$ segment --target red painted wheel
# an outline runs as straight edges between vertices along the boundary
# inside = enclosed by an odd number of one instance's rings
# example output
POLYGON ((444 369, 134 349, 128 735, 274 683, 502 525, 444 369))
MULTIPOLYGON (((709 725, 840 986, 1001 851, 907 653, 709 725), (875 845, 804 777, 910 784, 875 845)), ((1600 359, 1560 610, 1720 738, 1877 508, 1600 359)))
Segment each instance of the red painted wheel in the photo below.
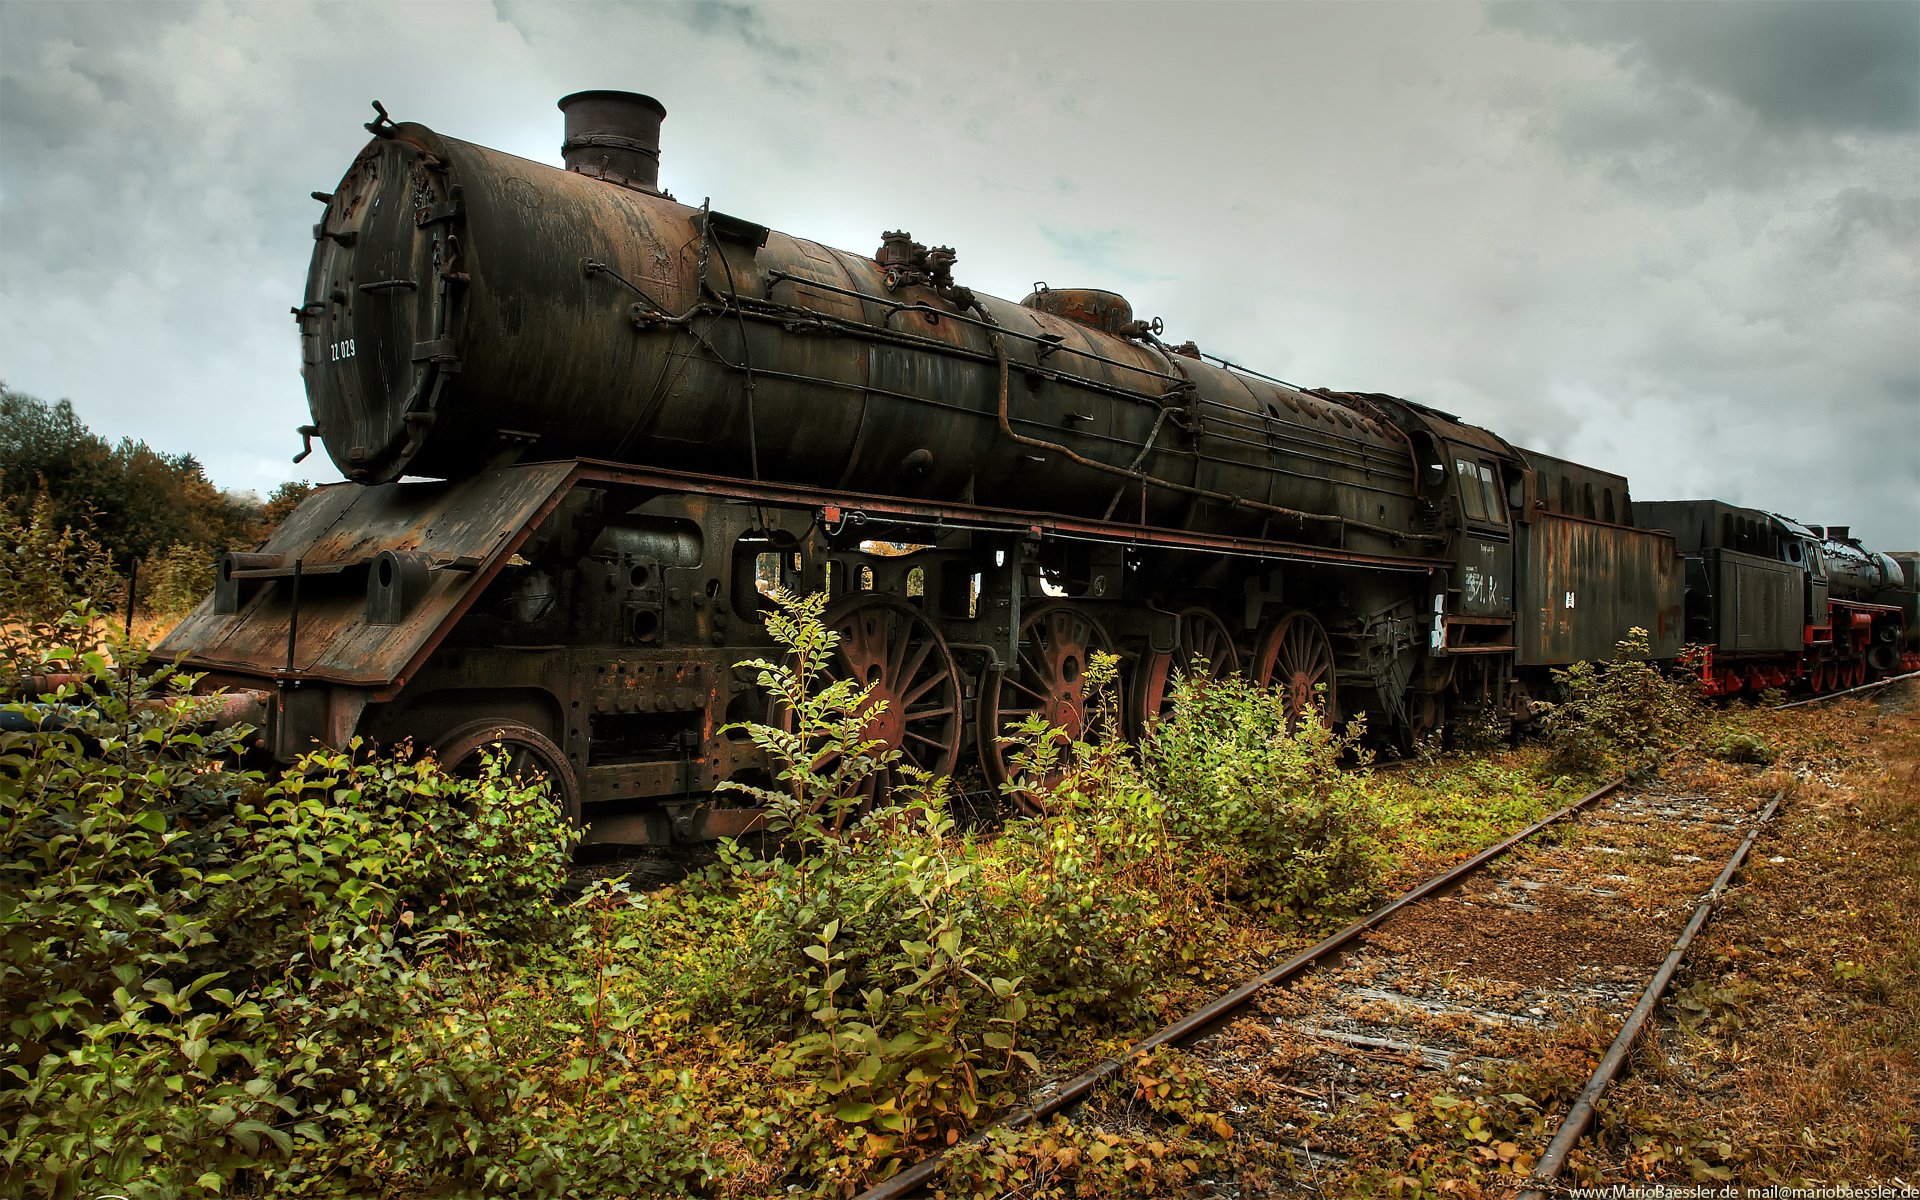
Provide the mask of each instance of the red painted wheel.
MULTIPOLYGON (((1096 620, 1074 604, 1057 601, 1036 606, 1021 623, 1017 671, 988 671, 982 682, 978 720, 980 759, 988 779, 999 789, 1014 781, 1013 747, 1000 738, 1029 715, 1038 715, 1077 741, 1085 727, 1085 671, 1094 651, 1111 651, 1111 640, 1096 620)), ((1045 811, 1040 798, 1024 788, 1009 793, 1020 809, 1036 815, 1045 811)))
POLYGON ((1309 707, 1318 707, 1326 714, 1337 713, 1336 681, 1332 646, 1321 622, 1304 610, 1290 610, 1271 620, 1261 633, 1248 674, 1257 687, 1277 687, 1283 692, 1288 732, 1293 731, 1309 707))
MULTIPOLYGON (((823 623, 841 638, 823 673, 826 682, 847 678, 872 686, 871 699, 886 701, 884 709, 868 721, 863 737, 882 743, 883 749, 900 750, 904 762, 936 775, 950 775, 956 766, 962 735, 960 674, 942 634, 920 610, 898 599, 864 592, 833 603, 823 615, 823 623)), ((836 828, 866 808, 886 802, 898 781, 898 769, 888 769, 869 776, 860 788, 865 801, 836 820, 836 828)))
POLYGON ((1165 716, 1171 708, 1175 674, 1190 674, 1196 661, 1204 660, 1207 679, 1223 678, 1239 671, 1239 656, 1228 628, 1219 618, 1205 608, 1194 607, 1180 611, 1176 648, 1171 651, 1149 651, 1137 663, 1131 692, 1129 718, 1136 735, 1165 716))

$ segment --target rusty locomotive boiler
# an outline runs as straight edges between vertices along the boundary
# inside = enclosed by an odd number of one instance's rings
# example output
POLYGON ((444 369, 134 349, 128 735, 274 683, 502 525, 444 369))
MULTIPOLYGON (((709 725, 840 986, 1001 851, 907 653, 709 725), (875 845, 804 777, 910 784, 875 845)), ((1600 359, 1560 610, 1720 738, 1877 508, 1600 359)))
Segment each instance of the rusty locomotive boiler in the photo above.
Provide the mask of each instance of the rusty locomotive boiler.
POLYGON ((831 594, 837 664, 889 702, 870 732, 925 769, 1008 783, 1002 730, 1029 712, 1078 729, 1090 654, 1119 653, 1134 728, 1158 719, 1178 670, 1237 671, 1286 690, 1291 707, 1367 713, 1378 736, 1408 740, 1438 728, 1462 704, 1515 708, 1547 667, 1605 654, 1632 625, 1651 629, 1656 657, 1673 658, 1682 633, 1682 564, 1670 534, 1634 528, 1626 479, 1526 451, 1438 410, 1387 395, 1298 388, 1163 340, 1111 292, 1039 287, 1017 304, 961 284, 954 251, 889 231, 867 258, 674 200, 658 187, 660 104, 625 92, 568 96, 563 171, 386 118, 324 204, 299 325, 314 436, 349 481, 317 491, 255 552, 222 559, 215 591, 161 646, 220 686, 258 692, 269 714, 262 740, 280 758, 357 736, 429 746, 458 766, 496 742, 541 774, 596 841, 659 842, 736 833, 757 819, 715 786, 767 772, 756 750, 721 727, 769 713, 743 661, 770 649, 763 621, 773 586, 831 594))
POLYGON ((646 98, 589 92, 566 98, 568 171, 554 170, 410 125, 384 126, 327 203, 300 322, 316 432, 347 479, 378 485, 408 475, 462 478, 507 454, 524 461, 581 456, 765 480, 1253 534, 1282 532, 1391 549, 1409 538, 1413 513, 1412 469, 1404 435, 1354 408, 1172 353, 1110 293, 1040 291, 1023 305, 977 294, 953 281, 954 252, 887 232, 874 258, 856 256, 672 200, 654 186, 661 107, 646 98))

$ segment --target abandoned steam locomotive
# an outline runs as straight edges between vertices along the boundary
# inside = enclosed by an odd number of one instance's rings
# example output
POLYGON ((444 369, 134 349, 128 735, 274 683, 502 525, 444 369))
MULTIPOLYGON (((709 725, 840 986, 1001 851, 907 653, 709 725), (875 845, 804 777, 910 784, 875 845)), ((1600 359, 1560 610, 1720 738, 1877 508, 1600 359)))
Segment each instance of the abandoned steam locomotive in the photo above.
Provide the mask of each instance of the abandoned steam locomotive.
MULTIPOLYGON (((1010 778, 1000 731, 1029 712, 1078 728, 1088 656, 1111 648, 1126 665, 1128 719, 1137 727, 1160 715, 1174 674, 1199 662, 1371 720, 1388 737, 1417 738, 1465 703, 1520 708, 1549 667, 1607 655, 1631 626, 1649 629, 1655 658, 1747 620, 1712 590, 1724 569, 1766 580, 1776 603, 1804 529, 1757 542, 1662 532, 1621 477, 1525 450, 1439 410, 1387 395, 1302 389, 1177 345, 1110 292, 1038 287, 1019 304, 976 293, 955 279, 955 252, 890 231, 868 259, 675 200, 656 185, 662 106, 627 92, 567 96, 563 171, 386 118, 324 203, 299 324, 314 436, 350 482, 319 489, 256 552, 223 558, 215 591, 160 647, 220 685, 257 696, 265 747, 285 759, 317 741, 413 739, 459 765, 495 742, 541 773, 594 840, 655 843, 736 833, 756 819, 714 787, 767 769, 751 744, 718 733, 729 721, 766 718, 767 702, 738 663, 770 649, 762 623, 772 586, 831 594, 837 664, 888 702, 869 732, 939 774, 973 761, 991 784, 1010 778)), ((1861 597, 1846 613, 1844 679, 1898 660, 1913 620, 1896 596, 1861 597)), ((1803 621, 1706 665, 1710 679, 1762 685, 1752 662, 1800 680, 1803 621)))

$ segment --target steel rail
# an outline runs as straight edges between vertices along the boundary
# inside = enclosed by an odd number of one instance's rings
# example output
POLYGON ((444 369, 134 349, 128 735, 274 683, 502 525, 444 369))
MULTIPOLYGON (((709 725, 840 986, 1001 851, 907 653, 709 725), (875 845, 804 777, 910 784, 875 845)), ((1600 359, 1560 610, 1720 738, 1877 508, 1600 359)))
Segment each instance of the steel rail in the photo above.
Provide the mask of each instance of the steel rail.
POLYGON ((1838 692, 1828 693, 1772 706, 1773 711, 1789 709, 1877 689, 1906 680, 1920 678, 1920 671, 1913 671, 1879 680, 1838 692))
POLYGON ((1562 1121, 1560 1127, 1529 1175, 1528 1186, 1516 1200, 1544 1200, 1592 1120, 1598 1100, 1623 1066, 1641 1030, 1709 915, 1786 795, 1784 789, 1774 797, 1728 861, 1682 931, 1590 1079, 1562 1121))
MULTIPOLYGON (((1625 785, 1625 776, 1613 779, 1544 818, 1419 885, 1284 962, 1259 975, 1066 1082, 1040 1102, 970 1137, 964 1145, 979 1146, 994 1129, 1017 1130, 1072 1106, 1138 1058, 1164 1045, 1188 1044, 1214 1031, 1264 990, 1297 975, 1351 943, 1395 913, 1446 888, 1540 831, 1577 813, 1625 785)), ((897 1200, 914 1194, 938 1172, 948 1150, 943 1149, 860 1194, 854 1200, 897 1200)))

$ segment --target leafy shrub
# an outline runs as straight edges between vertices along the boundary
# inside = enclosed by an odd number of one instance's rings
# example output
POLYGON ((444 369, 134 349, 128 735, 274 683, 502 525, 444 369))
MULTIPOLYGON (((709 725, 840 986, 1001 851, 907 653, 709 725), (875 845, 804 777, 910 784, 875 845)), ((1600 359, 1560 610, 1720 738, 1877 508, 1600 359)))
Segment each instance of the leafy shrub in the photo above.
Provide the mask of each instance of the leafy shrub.
MULTIPOLYGON (((791 719, 745 730, 770 756, 771 786, 739 789, 765 806, 785 842, 760 856, 729 844, 712 871, 643 901, 607 884, 561 903, 566 832, 542 793, 488 769, 472 782, 364 746, 316 753, 273 778, 237 769, 232 752, 246 733, 203 730, 186 678, 146 668, 130 649, 42 648, 31 670, 70 669, 82 679, 16 713, 65 725, 0 742, 0 1000, 9 1012, 0 1117, 15 1134, 0 1150, 0 1192, 275 1195, 765 1195, 784 1189, 843 1195, 1013 1102, 1042 1060, 1155 1024, 1174 951, 1212 960, 1231 905, 1252 904, 1293 921, 1327 918, 1371 887, 1374 816, 1336 767, 1352 740, 1311 721, 1288 737, 1274 699, 1237 684, 1184 685, 1181 708, 1140 751, 1100 733, 1114 728, 1111 659, 1090 670, 1097 714, 1083 744, 1031 727, 1028 761, 1055 814, 980 844, 954 829, 941 780, 909 779, 858 824, 874 774, 898 763, 865 737, 873 702, 862 687, 820 684, 819 667, 833 647, 817 598, 790 598, 771 624, 794 653, 755 665, 791 719)), ((1217 1163, 1222 1129, 1192 1072, 1163 1056, 1133 1067, 1126 1103, 1143 1128, 1025 1131, 974 1162, 984 1186, 1050 1178, 1065 1190, 1117 1191, 1144 1174, 1172 1188, 1217 1163)))
POLYGON ((776 605, 766 617, 767 633, 789 652, 782 663, 755 658, 736 665, 756 673, 756 680, 785 719, 779 726, 746 721, 725 726, 721 732, 741 731, 778 768, 776 778, 785 788, 771 789, 736 780, 721 781, 719 790, 737 792, 766 807, 768 829, 791 836, 801 847, 813 845, 859 816, 871 790, 902 756, 864 735, 870 720, 884 710, 884 701, 871 700, 871 688, 849 678, 823 682, 823 675, 840 636, 820 621, 828 600, 824 594, 798 595, 776 588, 770 594, 776 605))
POLYGON ((1770 739, 1758 732, 1741 729, 1729 729, 1720 734, 1712 749, 1714 756, 1729 762, 1765 765, 1771 765, 1778 757, 1778 751, 1770 739))
POLYGON ((1284 700, 1278 691, 1258 689, 1235 676, 1212 681, 1193 677, 1176 681, 1174 710, 1144 737, 1139 756, 1145 780, 1162 800, 1167 837, 1186 870, 1209 881, 1223 898, 1252 904, 1300 922, 1351 911, 1371 896, 1383 863, 1378 814, 1366 795, 1363 777, 1343 767, 1343 760, 1359 755, 1360 722, 1338 732, 1312 712, 1288 733, 1284 700))
MULTIPOLYGON (((725 880, 753 908, 729 1006, 770 1041, 776 1069, 830 1117, 798 1151, 803 1171, 830 1189, 859 1181, 906 1146, 949 1144, 986 1110, 1010 1104, 1015 1084, 1060 1033, 1137 1019, 1150 977, 1155 921, 1153 900, 1128 873, 1139 858, 1137 813, 1073 794, 1050 821, 1011 825, 991 851, 958 834, 945 806, 944 782, 911 778, 890 804, 848 825, 865 800, 857 786, 897 760, 861 736, 876 705, 865 688, 818 678, 837 636, 820 625, 821 598, 782 596, 768 627, 790 652, 784 661, 749 663, 789 719, 783 727, 747 726, 744 731, 767 753, 780 788, 738 787, 767 808, 769 826, 787 835, 778 854, 756 859, 735 844, 724 850, 725 880)), ((1058 747, 1055 731, 1034 729, 1035 745, 1058 747)), ((1121 807, 1139 806, 1141 792, 1126 788, 1121 807)), ((1037 752, 1051 767, 1053 748, 1037 752)))
POLYGON ((940 792, 924 779, 905 789, 907 800, 868 814, 859 832, 838 836, 867 803, 867 792, 900 758, 863 734, 880 707, 868 687, 846 679, 822 683, 822 671, 839 638, 819 621, 826 598, 777 593, 767 629, 789 651, 786 660, 746 662, 787 717, 783 726, 738 725, 767 755, 783 788, 727 784, 766 806, 768 827, 786 835, 784 851, 758 859, 731 843, 723 851, 725 866, 758 897, 741 963, 739 1004, 751 1020, 786 1041, 780 1071, 805 1078, 837 1120, 866 1134, 859 1160, 834 1145, 819 1148, 819 1170, 848 1179, 863 1176, 866 1161, 909 1144, 955 1137, 986 1105, 1007 1103, 1003 1081, 1034 1057, 1016 1044, 1027 1006, 1016 980, 984 973, 979 935, 988 925, 967 843, 957 844, 940 792))
POLYGON ((1151 796, 1128 789, 1097 808, 1076 791, 1066 792, 1061 809, 1044 821, 1021 822, 1006 829, 983 878, 983 940, 996 972, 1020 979, 1028 1001, 1027 1034, 1040 1044, 1089 1028, 1129 1027, 1148 1014, 1146 999, 1169 940, 1167 928, 1178 909, 1166 903, 1153 870, 1153 827, 1136 824, 1128 817, 1150 811, 1151 796))
POLYGON ((959 1147, 950 1155, 935 1195, 983 1199, 1011 1195, 1046 1200, 1071 1197, 1181 1195, 1209 1174, 1216 1178, 1229 1161, 1227 1144, 1236 1134, 1223 1115, 1212 1109, 1204 1068, 1187 1052, 1163 1046, 1133 1062, 1106 1096, 1096 1096, 1072 1123, 1061 1117, 1017 1130, 995 1129, 979 1143, 959 1147))
POLYGON ((96 612, 116 599, 122 587, 107 551, 84 523, 61 523, 44 486, 36 495, 24 520, 15 517, 8 508, 0 506, 0 661, 0 668, 16 679, 40 667, 40 656, 48 647, 63 641, 76 649, 97 649, 102 628, 96 612))
POLYGON ((1447 721, 1446 729, 1447 741, 1453 749, 1474 753, 1489 751, 1506 744, 1512 735, 1513 724, 1510 713, 1502 707, 1489 702, 1472 702, 1459 705, 1447 721))
MULTIPOLYGON (((230 1191, 343 1196, 389 1191, 397 1180, 463 1179, 508 1188, 542 1125, 526 1102, 534 1089, 515 1065, 480 1050, 496 1020, 487 1010, 487 951, 571 916, 554 899, 567 859, 563 820, 537 786, 520 785, 491 764, 473 781, 450 779, 434 763, 375 758, 357 750, 311 754, 275 780, 235 769, 231 752, 251 731, 200 729, 201 701, 172 670, 145 673, 137 648, 117 646, 124 672, 102 652, 46 647, 39 662, 80 676, 34 704, 8 704, 9 713, 52 728, 0 738, 0 1004, 7 1012, 0 1118, 13 1133, 0 1155, 5 1190, 70 1196, 108 1189, 139 1197, 230 1191)), ((590 1122, 579 1137, 615 1136, 590 1122)))
POLYGON ((177 619, 188 612, 214 588, 214 553, 202 545, 175 543, 162 552, 151 555, 142 562, 139 574, 140 606, 158 616, 177 619))
POLYGON ((1604 663, 1577 663, 1552 675, 1564 697, 1557 703, 1544 704, 1544 725, 1555 769, 1569 773, 1596 773, 1607 769, 1642 770, 1651 766, 1697 721, 1698 705, 1693 693, 1648 659, 1651 649, 1646 629, 1634 628, 1618 643, 1615 660, 1604 663))

